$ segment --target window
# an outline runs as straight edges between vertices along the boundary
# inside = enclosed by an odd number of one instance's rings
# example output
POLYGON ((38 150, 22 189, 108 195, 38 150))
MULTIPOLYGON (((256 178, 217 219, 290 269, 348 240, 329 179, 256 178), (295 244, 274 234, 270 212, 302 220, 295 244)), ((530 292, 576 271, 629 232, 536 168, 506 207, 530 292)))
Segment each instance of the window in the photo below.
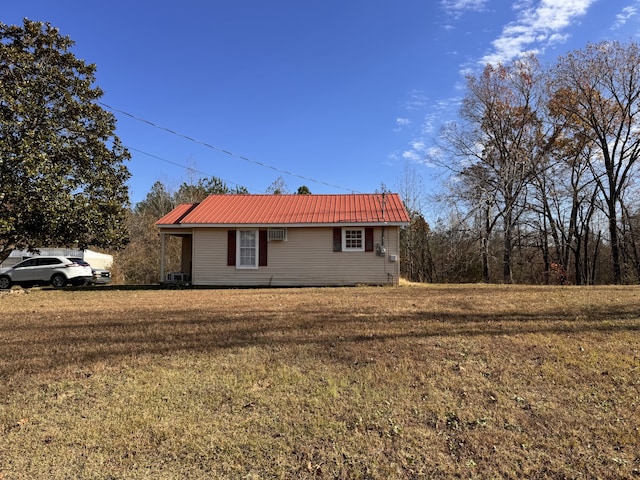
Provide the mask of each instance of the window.
POLYGON ((268 245, 267 230, 228 230, 227 235, 227 265, 239 268, 251 268, 266 267, 268 263, 268 245))
POLYGON ((16 265, 14 268, 33 267, 37 265, 38 264, 38 260, 37 258, 33 258, 24 261, 16 265))
POLYGON ((342 251, 364 251, 364 229, 342 229, 342 251))
POLYGON ((347 251, 358 252, 362 251, 367 252, 374 252, 374 227, 357 228, 349 227, 345 228, 335 227, 333 229, 333 251, 338 252, 347 251))
POLYGON ((237 266, 239 268, 258 268, 257 258, 258 259, 258 230, 238 230, 238 241, 237 243, 238 247, 237 255, 239 260, 237 266))
POLYGON ((56 258, 43 258, 39 259, 38 265, 55 265, 63 263, 60 259, 56 258))

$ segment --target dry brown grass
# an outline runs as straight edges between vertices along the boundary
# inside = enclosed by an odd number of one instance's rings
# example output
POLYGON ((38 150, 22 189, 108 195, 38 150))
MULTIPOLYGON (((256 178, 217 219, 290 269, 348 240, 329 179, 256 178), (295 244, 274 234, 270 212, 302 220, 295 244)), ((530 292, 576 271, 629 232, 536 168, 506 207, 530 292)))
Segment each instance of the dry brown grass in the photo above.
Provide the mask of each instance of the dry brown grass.
POLYGON ((393 288, 222 290, 38 290, 0 295, 0 479, 47 478, 55 479, 322 478, 357 479, 421 478, 640 478, 640 289, 636 287, 404 286, 393 288))

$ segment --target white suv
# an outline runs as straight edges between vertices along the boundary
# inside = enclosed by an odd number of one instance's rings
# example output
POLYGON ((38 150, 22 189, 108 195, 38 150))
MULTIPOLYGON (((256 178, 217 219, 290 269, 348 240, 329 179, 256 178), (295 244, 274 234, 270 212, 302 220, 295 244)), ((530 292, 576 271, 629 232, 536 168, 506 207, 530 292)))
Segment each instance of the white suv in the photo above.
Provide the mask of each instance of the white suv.
POLYGON ((35 256, 19 263, 11 267, 5 268, 0 270, 0 289, 8 289, 14 284, 25 286, 39 284, 50 284, 54 287, 59 288, 63 287, 69 282, 75 285, 82 285, 92 280, 92 272, 91 267, 82 265, 62 256, 35 256))

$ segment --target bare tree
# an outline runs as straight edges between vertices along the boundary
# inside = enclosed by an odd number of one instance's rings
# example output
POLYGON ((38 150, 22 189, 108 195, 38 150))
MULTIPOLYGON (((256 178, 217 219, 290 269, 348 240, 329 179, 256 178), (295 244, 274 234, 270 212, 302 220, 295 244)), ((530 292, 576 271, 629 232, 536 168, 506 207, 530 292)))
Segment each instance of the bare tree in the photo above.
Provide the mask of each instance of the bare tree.
POLYGON ((555 128, 548 131, 536 112, 542 100, 542 79, 539 66, 534 57, 515 61, 512 65, 487 66, 479 77, 470 76, 467 80, 468 92, 464 99, 461 111, 462 125, 451 125, 442 132, 449 150, 457 160, 448 164, 467 186, 467 192, 475 192, 483 198, 474 206, 483 210, 479 213, 488 217, 484 221, 483 235, 489 235, 499 218, 502 225, 502 247, 503 282, 513 282, 512 255, 514 244, 514 230, 526 206, 526 196, 532 177, 539 167, 541 160, 548 153, 557 135, 555 128))
MULTIPOLYGON (((434 266, 430 240, 432 234, 430 227, 423 214, 423 204, 426 195, 423 180, 414 167, 406 163, 404 173, 397 183, 397 190, 411 219, 409 226, 401 230, 401 247, 403 254, 401 258, 401 274, 410 281, 425 282, 434 282, 434 266)), ((382 191, 386 191, 386 187, 383 183, 381 187, 382 191)))
POLYGON ((279 177, 267 187, 266 192, 268 194, 289 194, 289 189, 283 177, 279 176, 279 177))
POLYGON ((621 201, 640 156, 640 123, 640 47, 635 43, 602 42, 597 44, 590 44, 583 50, 577 50, 559 59, 554 70, 552 84, 554 92, 552 106, 557 115, 574 131, 583 133, 598 147, 598 152, 589 159, 589 167, 603 197, 606 209, 614 283, 622 283, 622 271, 619 232, 620 223, 621 201))

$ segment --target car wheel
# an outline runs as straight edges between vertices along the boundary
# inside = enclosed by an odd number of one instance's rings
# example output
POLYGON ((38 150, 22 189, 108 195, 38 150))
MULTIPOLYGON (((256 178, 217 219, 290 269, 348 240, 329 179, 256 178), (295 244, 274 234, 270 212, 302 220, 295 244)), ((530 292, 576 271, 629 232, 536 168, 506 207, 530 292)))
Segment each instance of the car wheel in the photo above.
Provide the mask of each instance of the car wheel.
POLYGON ((8 289, 11 287, 12 283, 10 278, 5 276, 1 277, 0 278, 0 289, 8 289))
POLYGON ((61 288, 65 286, 67 282, 67 281, 66 277, 62 274, 55 274, 51 279, 51 285, 56 288, 61 288))

